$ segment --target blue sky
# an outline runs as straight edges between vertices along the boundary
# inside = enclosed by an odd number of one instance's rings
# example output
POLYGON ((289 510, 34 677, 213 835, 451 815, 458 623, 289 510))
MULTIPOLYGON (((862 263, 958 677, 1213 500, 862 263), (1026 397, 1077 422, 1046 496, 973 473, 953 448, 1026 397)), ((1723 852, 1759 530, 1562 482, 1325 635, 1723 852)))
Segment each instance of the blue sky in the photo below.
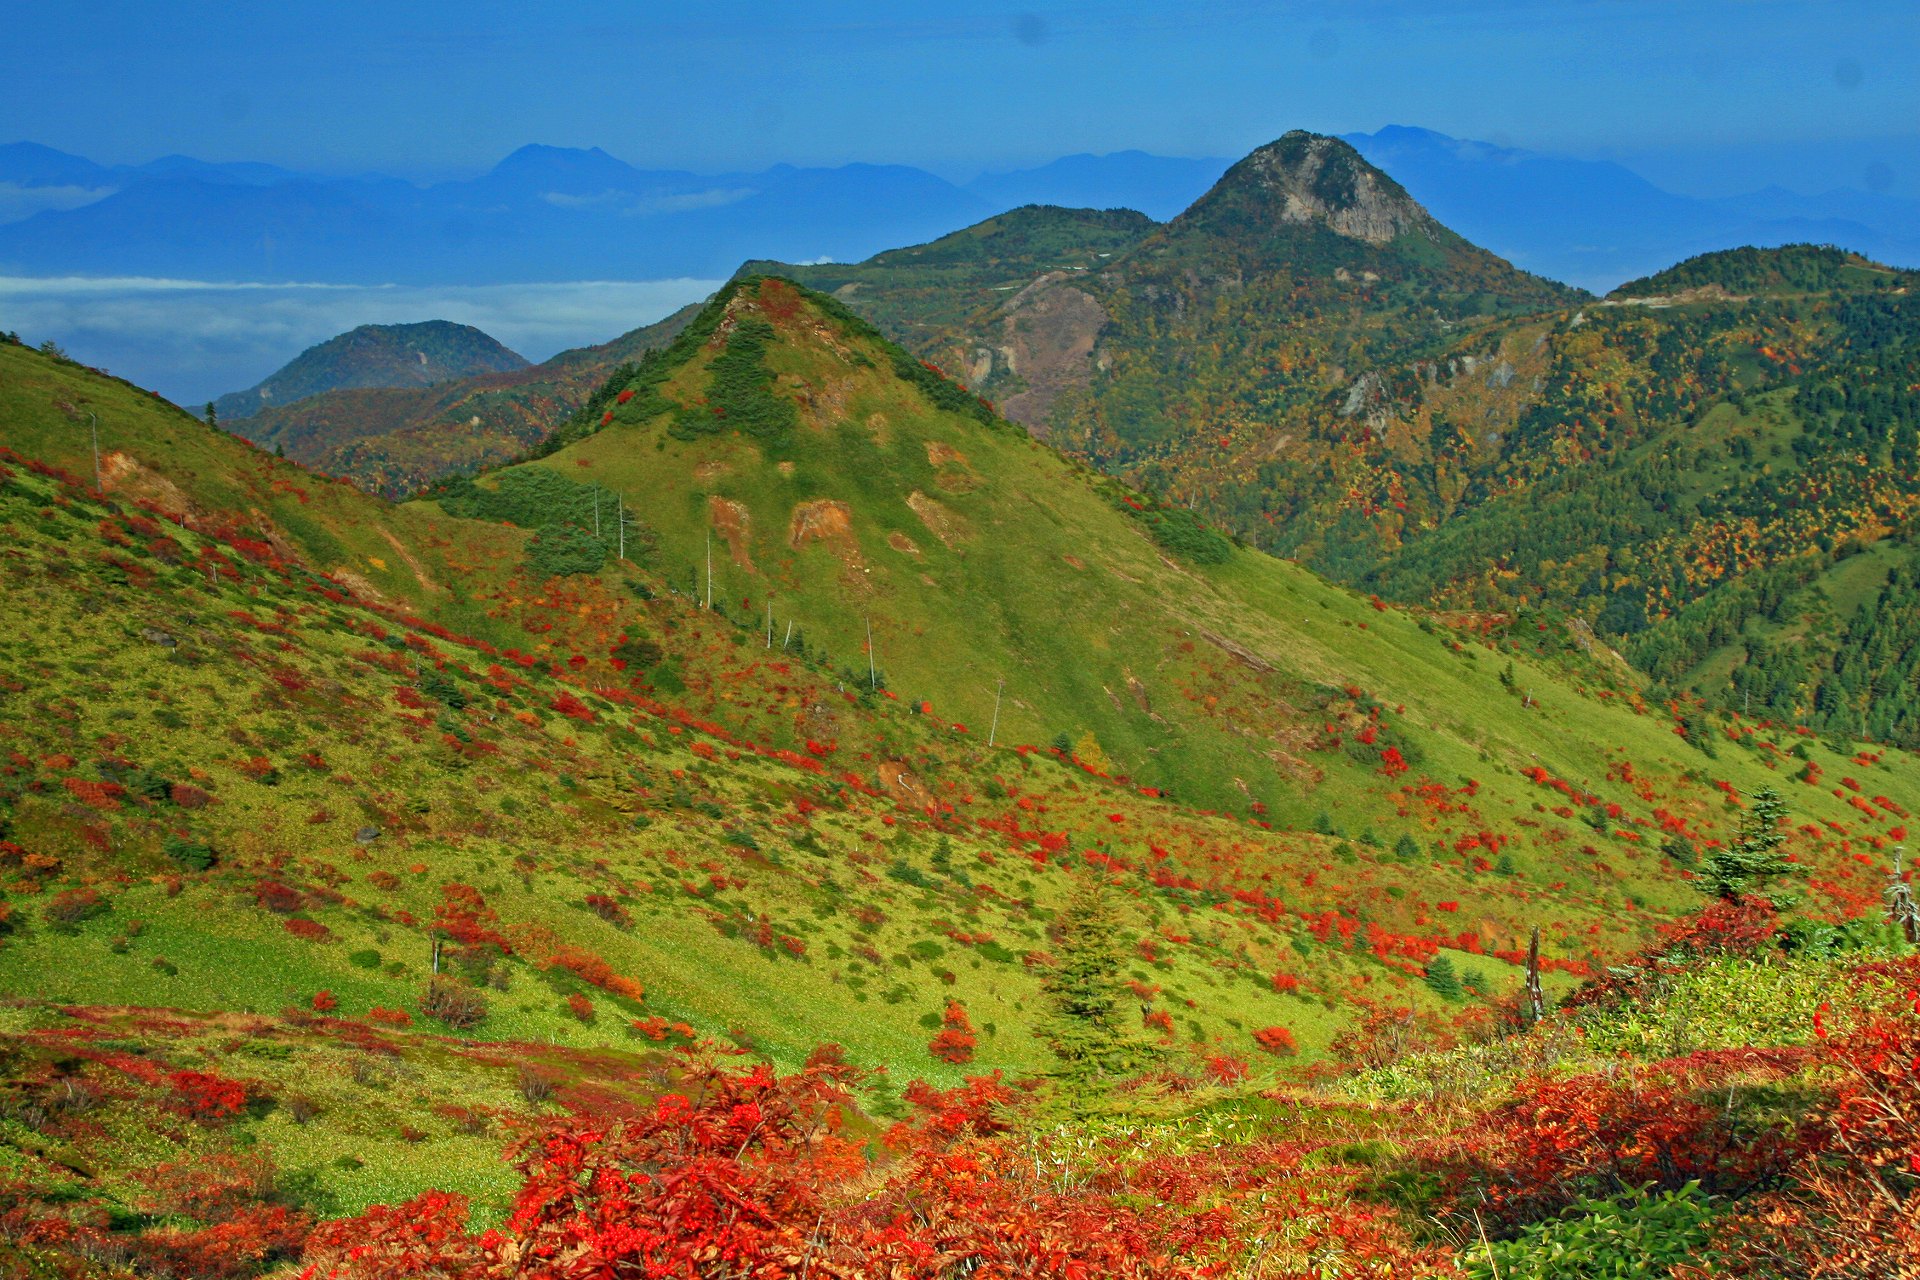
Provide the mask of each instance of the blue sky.
POLYGON ((515 3, 433 0, 170 4, 155 0, 63 0, 13 9, 0 48, 0 114, 6 133, 115 163, 175 152, 342 172, 378 170, 424 178, 478 171, 523 142, 602 146, 634 164, 712 171, 793 162, 902 161, 959 178, 1081 151, 1236 156, 1294 126, 1341 133, 1400 122, 1522 147, 1622 159, 1671 188, 1707 195, 1777 183, 1804 190, 1849 184, 1920 196, 1920 5, 1904 2, 1775 3, 1768 0, 1425 0, 1421 3, 1140 3, 981 5, 921 2, 515 3))

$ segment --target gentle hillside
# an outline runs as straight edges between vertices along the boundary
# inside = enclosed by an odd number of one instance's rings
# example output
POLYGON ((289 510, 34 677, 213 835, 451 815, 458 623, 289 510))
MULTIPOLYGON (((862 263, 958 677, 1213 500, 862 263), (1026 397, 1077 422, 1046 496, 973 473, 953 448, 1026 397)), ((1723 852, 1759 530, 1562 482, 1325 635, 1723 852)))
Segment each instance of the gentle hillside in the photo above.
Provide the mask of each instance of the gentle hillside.
POLYGON ((572 413, 613 369, 670 340, 699 308, 689 306, 657 322, 630 331, 606 343, 564 351, 539 365, 461 377, 431 385, 325 391, 284 407, 262 409, 237 429, 250 440, 324 473, 344 477, 370 492, 399 498, 449 474, 461 474, 504 463, 538 442, 557 421, 572 413))
POLYGON ((1622 284, 1608 296, 1620 299, 1647 299, 1715 290, 1722 296, 1809 294, 1832 292, 1900 292, 1911 283, 1916 273, 1885 267, 1858 253, 1828 245, 1797 244, 1774 248, 1741 248, 1700 254, 1654 274, 1622 284))
POLYGON ((529 363, 475 327, 442 321, 429 321, 415 324, 363 325, 310 348, 253 388, 219 397, 213 404, 217 417, 226 421, 248 418, 266 409, 287 406, 330 390, 427 387, 454 379, 524 369, 529 363))
POLYGON ((1050 1069, 1049 977, 1085 938, 1084 896, 1100 883, 1126 1055, 1184 1091, 1324 1054, 1396 1008, 1433 1033, 1488 1025, 1487 1004, 1517 991, 1526 932, 1538 924, 1555 996, 1699 901, 1698 860, 1732 838, 1762 784, 1788 792, 1787 850, 1808 872, 1803 912, 1840 922, 1871 910, 1917 792, 1910 758, 1671 717, 1633 694, 1569 679, 1565 631, 1492 628, 1485 645, 1251 551, 1062 459, 821 295, 763 278, 732 285, 671 344, 623 373, 540 459, 396 508, 247 446, 126 385, 18 346, 0 346, 0 526, 7 533, 0 643, 0 1033, 19 1106, 1 1129, 21 1223, 84 1205, 81 1234, 0 1243, 0 1261, 111 1229, 125 1252, 179 1268, 215 1248, 242 1274, 297 1254, 310 1220, 441 1187, 470 1197, 480 1224, 500 1221, 517 1181, 498 1156, 508 1136, 573 1115, 630 1115, 678 1078, 663 1049, 710 1037, 793 1071, 831 1041, 859 1068, 888 1068, 853 1101, 896 1117, 904 1081, 1050 1069), (97 422, 103 493, 91 481, 97 422))

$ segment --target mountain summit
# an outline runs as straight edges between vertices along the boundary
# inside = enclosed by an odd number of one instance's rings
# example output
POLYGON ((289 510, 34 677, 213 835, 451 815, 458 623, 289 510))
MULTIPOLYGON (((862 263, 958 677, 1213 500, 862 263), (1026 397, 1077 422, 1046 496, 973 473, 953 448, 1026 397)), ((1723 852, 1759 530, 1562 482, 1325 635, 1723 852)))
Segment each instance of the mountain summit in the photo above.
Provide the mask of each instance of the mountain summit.
POLYGON ((1294 130, 1238 160, 1207 192, 1171 221, 1096 247, 1060 210, 1015 213, 1044 231, 1027 239, 1050 248, 1005 282, 952 271, 954 250, 985 251, 1000 237, 966 233, 850 266, 779 268, 797 279, 826 288, 988 397, 1030 430, 1106 467, 1156 466, 1155 485, 1212 465, 1224 449, 1270 460, 1305 438, 1306 423, 1329 402, 1340 403, 1366 369, 1448 346, 1495 318, 1552 309, 1590 296, 1526 273, 1440 224, 1401 185, 1340 139, 1294 130))
POLYGON ((230 393, 214 402, 216 411, 223 419, 240 419, 332 390, 425 386, 482 373, 510 371, 525 368, 529 362, 476 327, 436 320, 409 324, 361 326, 307 349, 284 367, 248 391, 230 393))
POLYGON ((1296 130, 1254 151, 1229 169, 1208 193, 1175 220, 1173 226, 1236 234, 1287 225, 1317 223, 1342 236, 1382 247, 1407 234, 1420 234, 1436 241, 1445 231, 1396 181, 1368 162, 1349 144, 1337 138, 1296 130))

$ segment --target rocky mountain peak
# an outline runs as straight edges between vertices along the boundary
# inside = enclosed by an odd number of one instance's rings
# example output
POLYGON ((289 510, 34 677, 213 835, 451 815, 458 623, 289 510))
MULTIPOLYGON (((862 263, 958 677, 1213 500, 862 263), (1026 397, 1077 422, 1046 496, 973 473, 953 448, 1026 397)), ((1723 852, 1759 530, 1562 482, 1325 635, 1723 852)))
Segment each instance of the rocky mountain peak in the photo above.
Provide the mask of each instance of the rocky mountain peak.
POLYGON ((1337 234, 1380 246, 1408 233, 1433 236, 1439 225, 1397 182, 1365 160, 1351 145, 1337 138, 1296 130, 1252 152, 1226 173, 1217 185, 1181 218, 1211 221, 1230 210, 1244 218, 1253 214, 1261 221, 1294 224, 1322 223, 1337 234))

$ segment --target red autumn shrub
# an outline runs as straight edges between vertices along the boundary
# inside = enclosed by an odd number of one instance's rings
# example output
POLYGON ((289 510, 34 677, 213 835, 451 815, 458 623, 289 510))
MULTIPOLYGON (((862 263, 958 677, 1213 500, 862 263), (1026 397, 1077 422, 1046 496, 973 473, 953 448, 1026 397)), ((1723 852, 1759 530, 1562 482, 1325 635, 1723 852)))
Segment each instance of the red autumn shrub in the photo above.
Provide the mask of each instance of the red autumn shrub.
POLYGON ((243 1280, 296 1257, 312 1223, 305 1213, 273 1200, 275 1169, 267 1157, 211 1151, 187 1160, 164 1163, 135 1173, 134 1206, 143 1214, 164 1221, 131 1238, 121 1237, 122 1246, 134 1252, 135 1273, 159 1276, 191 1276, 208 1280, 243 1280))
POLYGON ((279 881, 269 878, 262 878, 253 885, 252 891, 259 906, 277 914, 289 915, 300 910, 304 904, 304 899, 299 892, 279 881))
POLYGON ((734 1075, 708 1061, 690 1060, 679 1093, 664 1094, 650 1110, 622 1119, 568 1119, 519 1142, 512 1152, 523 1181, 503 1229, 475 1238, 465 1232, 465 1203, 448 1196, 329 1225, 315 1234, 306 1254, 315 1280, 381 1280, 400 1275, 498 1276, 627 1276, 692 1277, 721 1273, 766 1278, 797 1276, 820 1248, 827 1189, 865 1167, 857 1144, 839 1136, 838 1115, 851 1101, 845 1086, 855 1073, 837 1059, 816 1056, 804 1072, 778 1079, 765 1064, 734 1075))
POLYGON ((330 941, 333 935, 328 927, 321 923, 304 917, 287 919, 283 925, 286 932, 307 941, 320 942, 330 941))
MULTIPOLYGON (((1644 1187, 1676 1191, 1694 1179, 1711 1195, 1740 1195, 1779 1177, 1793 1151, 1790 1143, 1774 1125, 1749 1123, 1728 1107, 1729 1065, 1700 1054, 1701 1063, 1683 1059, 1628 1068, 1617 1073, 1535 1078, 1526 1082, 1513 1099, 1484 1113, 1441 1145, 1446 1154, 1435 1163, 1463 1215, 1478 1207, 1489 1219, 1509 1226, 1551 1216, 1584 1196, 1613 1195, 1644 1187)), ((1763 1055, 1752 1051, 1750 1069, 1785 1073, 1763 1055)), ((1797 1066, 1804 1054, 1781 1054, 1797 1066)))
POLYGON ((1789 1188, 1751 1200, 1732 1218, 1716 1243, 1741 1276, 1799 1275, 1840 1278, 1920 1275, 1920 959, 1908 958, 1860 966, 1859 979, 1894 980, 1895 994, 1882 1008, 1868 1008, 1847 1028, 1822 1032, 1817 1058, 1834 1081, 1831 1096, 1806 1128, 1809 1154, 1794 1164, 1789 1188))
POLYGON ((186 1114, 198 1120, 215 1121, 226 1119, 244 1109, 247 1099, 245 1085, 215 1074, 190 1070, 172 1072, 168 1079, 176 1094, 176 1102, 186 1114))
POLYGON ((1280 1056, 1290 1056, 1299 1052, 1293 1034, 1288 1028, 1281 1026, 1269 1026, 1255 1031, 1252 1038, 1263 1051, 1280 1056))
POLYGON ((561 714, 585 723, 591 723, 597 719, 595 711, 569 691, 561 690, 552 700, 550 704, 551 709, 561 714))
POLYGON ((73 926, 107 912, 110 908, 108 902, 96 890, 89 888, 77 888, 62 891, 54 896, 42 912, 48 921, 58 926, 73 926))
POLYGON ((464 947, 475 948, 496 947, 502 954, 512 954, 512 945, 494 926, 498 924, 498 916, 487 904, 480 890, 470 885, 454 882, 442 885, 442 901, 435 911, 432 928, 435 932, 464 947))
POLYGON ((95 781, 72 777, 62 779, 63 786, 82 803, 98 811, 109 812, 122 808, 119 797, 126 795, 124 787, 116 783, 95 781))
POLYGON ((469 1205, 465 1197, 431 1190, 398 1207, 375 1205, 360 1217, 321 1224, 306 1241, 305 1258, 310 1264, 302 1280, 382 1280, 398 1276, 475 1277, 485 1276, 486 1256, 479 1241, 465 1233, 469 1205))
POLYGON ((1775 951, 1780 943, 1780 920, 1770 901, 1752 896, 1733 901, 1717 900, 1693 915, 1664 926, 1661 931, 1663 946, 1655 951, 1687 958, 1707 958, 1725 955, 1748 957, 1775 951))
POLYGON ((949 1000, 943 1018, 943 1027, 930 1041, 928 1047, 930 1053, 941 1060, 953 1064, 963 1064, 972 1060, 975 1051, 976 1037, 965 1009, 958 1001, 949 1000))
POLYGON ((584 900, 586 907, 596 915, 607 922, 623 929, 630 928, 633 923, 630 913, 613 897, 598 893, 589 893, 584 900))
POLYGON ((591 1024, 595 1019, 595 1011, 592 1002, 583 995, 576 993, 568 996, 566 1002, 572 1015, 583 1024, 591 1024))
POLYGON ((1223 1086, 1229 1086, 1245 1080, 1249 1074, 1248 1064, 1245 1060, 1230 1054, 1217 1054, 1208 1056, 1205 1063, 1207 1072, 1214 1082, 1223 1086))
POLYGON ((310 1005, 314 1011, 323 1013, 330 1012, 338 1007, 338 1000, 329 990, 321 989, 311 998, 310 1005))
POLYGON ((399 1028, 411 1027, 413 1021, 411 1015, 404 1010, 389 1008, 377 1005, 370 1008, 366 1015, 367 1021, 399 1028))

